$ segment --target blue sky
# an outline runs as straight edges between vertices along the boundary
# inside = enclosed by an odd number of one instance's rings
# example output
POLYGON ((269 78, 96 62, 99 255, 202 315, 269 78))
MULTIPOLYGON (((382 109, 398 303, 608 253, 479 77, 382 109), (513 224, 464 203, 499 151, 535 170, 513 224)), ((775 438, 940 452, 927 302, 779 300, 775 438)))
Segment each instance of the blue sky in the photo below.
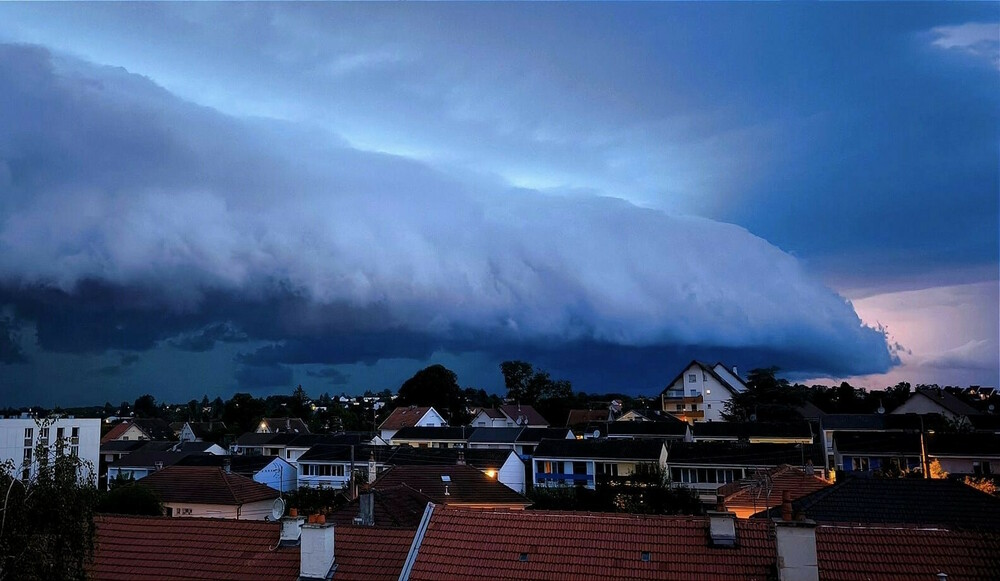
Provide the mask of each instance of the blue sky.
POLYGON ((148 390, 161 399, 284 391, 301 382, 311 393, 391 388, 431 361, 449 365, 464 385, 500 389, 499 361, 526 358, 586 390, 655 394, 688 358, 721 359, 742 368, 776 364, 796 379, 881 386, 897 382, 996 385, 1000 374, 998 331, 1000 8, 994 4, 108 4, 0 5, 0 232, 0 396, 14 404, 121 401, 148 390))

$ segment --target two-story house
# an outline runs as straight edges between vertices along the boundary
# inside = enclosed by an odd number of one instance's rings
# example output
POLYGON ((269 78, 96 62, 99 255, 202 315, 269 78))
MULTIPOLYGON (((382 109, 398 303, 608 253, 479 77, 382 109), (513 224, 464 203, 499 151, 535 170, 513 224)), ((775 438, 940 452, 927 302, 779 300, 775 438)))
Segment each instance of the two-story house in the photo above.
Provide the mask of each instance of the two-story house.
POLYGON ((578 486, 594 489, 602 479, 633 475, 644 470, 662 469, 666 466, 667 452, 664 442, 657 440, 596 439, 545 439, 535 448, 533 460, 533 485, 543 487, 578 486))
POLYGON ((378 429, 382 440, 387 442, 391 441, 396 432, 401 428, 418 426, 423 427, 434 427, 447 426, 448 424, 440 414, 432 407, 407 406, 394 409, 390 415, 381 423, 378 429))
POLYGON ((662 410, 688 422, 704 422, 721 421, 725 405, 733 396, 746 390, 747 386, 738 375, 735 368, 730 369, 721 363, 710 365, 697 361, 693 361, 670 382, 661 394, 662 410))

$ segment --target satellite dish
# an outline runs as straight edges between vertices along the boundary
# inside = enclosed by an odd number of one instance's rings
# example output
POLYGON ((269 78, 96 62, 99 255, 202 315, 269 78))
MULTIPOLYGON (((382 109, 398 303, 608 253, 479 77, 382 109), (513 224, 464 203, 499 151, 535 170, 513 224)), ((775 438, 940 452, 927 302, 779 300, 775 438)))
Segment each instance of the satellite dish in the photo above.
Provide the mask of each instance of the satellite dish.
POLYGON ((877 408, 877 413, 880 414, 884 414, 886 410, 885 409, 883 406, 879 406, 879 408, 877 408))
POLYGON ((272 504, 271 517, 272 520, 280 520, 284 514, 285 504, 284 500, 280 498, 276 498, 272 504))
POLYGON ((600 431, 597 429, 595 429, 592 434, 592 437, 595 438, 599 438, 600 436, 600 431))

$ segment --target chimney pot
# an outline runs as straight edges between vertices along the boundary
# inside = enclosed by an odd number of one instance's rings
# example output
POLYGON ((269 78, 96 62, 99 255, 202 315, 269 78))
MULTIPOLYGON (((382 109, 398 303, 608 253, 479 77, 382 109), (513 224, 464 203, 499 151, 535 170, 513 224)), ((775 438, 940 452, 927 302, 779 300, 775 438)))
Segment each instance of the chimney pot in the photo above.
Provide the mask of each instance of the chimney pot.
POLYGON ((790 496, 790 491, 784 490, 782 494, 781 516, 782 520, 787 522, 792 520, 792 508, 790 496))
POLYGON ((316 518, 316 524, 318 524, 322 525, 326 524, 326 519, 324 514, 318 514, 316 518))
POLYGON ((298 513, 297 508, 290 508, 289 511, 289 516, 292 517, 297 517, 298 515, 298 513))

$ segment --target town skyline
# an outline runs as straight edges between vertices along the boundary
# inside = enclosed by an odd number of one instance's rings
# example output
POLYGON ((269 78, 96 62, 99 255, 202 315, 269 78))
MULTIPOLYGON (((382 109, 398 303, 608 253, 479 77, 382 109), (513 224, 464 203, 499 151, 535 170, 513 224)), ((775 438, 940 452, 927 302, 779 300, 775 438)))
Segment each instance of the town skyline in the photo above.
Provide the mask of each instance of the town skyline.
POLYGON ((1000 52, 995 5, 836 5, 348 5, 7 4, 0 11, 0 293, 0 396, 6 405, 77 405, 131 400, 147 392, 166 402, 246 391, 260 397, 302 385, 311 393, 393 390, 418 370, 437 362, 457 372, 463 385, 502 392, 501 360, 528 360, 584 392, 654 394, 692 358, 749 368, 778 366, 792 382, 882 388, 896 384, 1000 385, 1000 128, 1000 52))

